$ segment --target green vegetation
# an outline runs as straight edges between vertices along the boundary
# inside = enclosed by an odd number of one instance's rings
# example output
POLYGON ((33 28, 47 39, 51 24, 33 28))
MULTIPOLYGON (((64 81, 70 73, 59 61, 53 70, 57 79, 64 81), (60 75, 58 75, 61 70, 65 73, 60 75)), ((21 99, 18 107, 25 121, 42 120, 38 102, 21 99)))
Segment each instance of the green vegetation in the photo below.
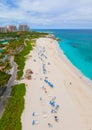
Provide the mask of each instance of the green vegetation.
POLYGON ((6 87, 5 83, 6 85, 10 77, 10 75, 5 73, 6 72, 0 71, 0 96, 1 96, 6 88, 6 87))
POLYGON ((23 70, 25 65, 25 63, 26 58, 25 57, 28 53, 29 55, 30 50, 32 50, 32 46, 36 45, 32 43, 34 43, 36 38, 43 37, 46 35, 47 35, 47 33, 43 33, 33 32, 17 32, 17 35, 18 39, 16 40, 11 40, 8 46, 10 50, 11 49, 13 52, 14 55, 15 53, 15 58, 14 59, 18 66, 18 72, 17 77, 18 81, 22 76, 23 74, 23 70))
POLYGON ((22 130, 21 121, 20 122, 21 118, 21 115, 24 108, 24 100, 25 90, 26 92, 25 87, 25 85, 24 84, 21 84, 13 86, 11 93, 11 96, 8 100, 8 102, 6 106, 5 110, 1 119, 0 120, 0 130, 22 130))
POLYGON ((2 48, 6 46, 6 44, 1 44, 0 42, 0 48, 2 48))
POLYGON ((24 38, 32 36, 30 37, 34 38, 39 38, 37 37, 48 35, 48 33, 43 33, 45 32, 41 33, 43 32, 30 31, 25 31, 23 32, 20 31, 16 32, 10 32, 4 33, 0 33, 0 38, 3 39, 7 40, 19 38, 23 37, 24 38))
POLYGON ((10 75, 5 73, 6 72, 0 71, 0 86, 4 86, 2 85, 6 84, 10 77, 10 75), (2 81, 2 79, 3 79, 3 80, 2 81))
POLYGON ((28 53, 29 55, 30 50, 32 50, 32 48, 31 41, 27 41, 26 44, 26 45, 23 50, 19 53, 15 55, 15 59, 14 59, 18 66, 18 70, 17 79, 20 79, 23 74, 23 70, 25 65, 25 62, 26 58, 25 57, 28 53))
MULTIPOLYGON (((49 35, 46 33, 42 33, 36 32, 30 31, 32 32, 16 32, 0 33, 0 38, 6 40, 8 40, 8 44, 4 45, 0 45, 0 47, 2 50, 2 52, 0 54, 0 93, 2 94, 6 87, 5 85, 6 85, 11 75, 7 74, 8 71, 11 67, 10 60, 11 56, 14 56, 14 61, 17 63, 18 67, 17 79, 20 79, 22 77, 23 73, 23 71, 25 64, 26 57, 25 56, 29 54, 30 50, 32 50, 33 46, 35 46, 35 42, 36 38, 43 37, 46 35, 49 35)), ((8 98, 8 101, 5 107, 5 110, 3 114, 1 119, 0 120, 0 130, 22 130, 21 121, 21 115, 24 108, 24 102, 25 88, 25 84, 21 84, 13 86, 11 93, 10 98, 8 98)))
MULTIPOLYGON (((0 70, 5 72, 7 74, 11 68, 11 66, 10 62, 11 56, 14 56, 14 59, 18 66, 18 70, 17 79, 20 79, 22 76, 25 63, 26 58, 25 57, 30 51, 35 44, 36 37, 37 38, 41 37, 45 37, 45 36, 49 34, 47 33, 43 33, 32 31, 28 31, 24 32, 12 32, 4 33, 0 33, 0 38, 4 40, 8 41, 8 44, 4 45, 0 45, 1 50, 0 53, 0 70)), ((5 78, 4 80, 2 75, 1 77, 1 81, 5 80, 5 78)), ((0 86, 1 88, 1 84, 0 86)))
MULTIPOLYGON (((5 90, 5 91, 7 86, 6 85, 7 84, 10 78, 11 75, 7 73, 9 72, 10 69, 11 69, 10 57, 8 52, 7 49, 5 49, 6 45, 2 45, 2 46, 0 46, 1 47, 3 48, 4 47, 4 49, 2 49, 1 53, 0 53, 0 96, 2 96, 5 90)), ((0 44, 1 45, 1 44, 0 44)))

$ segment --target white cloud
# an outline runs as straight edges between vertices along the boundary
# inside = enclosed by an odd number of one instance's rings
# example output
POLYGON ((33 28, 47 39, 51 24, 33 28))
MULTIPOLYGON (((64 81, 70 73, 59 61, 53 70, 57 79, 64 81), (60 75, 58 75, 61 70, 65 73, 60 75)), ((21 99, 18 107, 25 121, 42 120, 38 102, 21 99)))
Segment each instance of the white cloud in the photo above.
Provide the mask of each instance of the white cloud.
POLYGON ((33 26, 39 27, 43 26, 44 27, 53 27, 51 28, 58 27, 62 28, 64 27, 72 25, 70 24, 72 23, 74 27, 76 27, 82 23, 84 24, 82 25, 86 27, 89 26, 89 21, 90 23, 90 28, 92 28, 92 0, 76 0, 78 1, 70 0, 63 0, 65 1, 57 0, 20 0, 8 0, 8 2, 7 4, 7 0, 0 0, 1 1, 0 4, 0 24, 3 24, 2 21, 4 22, 11 23, 17 23, 15 24, 22 23, 27 23, 33 26))

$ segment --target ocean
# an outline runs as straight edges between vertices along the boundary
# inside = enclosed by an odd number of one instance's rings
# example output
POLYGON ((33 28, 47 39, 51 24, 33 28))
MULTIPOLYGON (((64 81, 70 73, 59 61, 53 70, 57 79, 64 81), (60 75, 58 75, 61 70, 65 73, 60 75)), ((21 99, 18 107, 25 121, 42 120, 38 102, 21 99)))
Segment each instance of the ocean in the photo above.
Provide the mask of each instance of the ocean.
POLYGON ((84 75, 91 80, 92 80, 92 30, 70 30, 70 29, 68 30, 64 29, 66 30, 60 29, 36 29, 36 31, 45 32, 47 32, 53 34, 58 38, 61 40, 58 43, 60 48, 60 50, 61 48, 66 56, 75 67, 77 67, 78 70, 84 75))

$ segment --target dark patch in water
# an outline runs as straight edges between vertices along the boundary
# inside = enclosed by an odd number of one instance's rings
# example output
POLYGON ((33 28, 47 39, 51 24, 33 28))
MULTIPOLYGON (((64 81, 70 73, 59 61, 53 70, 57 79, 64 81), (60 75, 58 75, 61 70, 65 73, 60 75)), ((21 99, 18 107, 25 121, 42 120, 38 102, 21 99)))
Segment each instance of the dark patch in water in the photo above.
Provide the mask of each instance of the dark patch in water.
POLYGON ((88 57, 87 58, 86 56, 85 61, 90 62, 92 62, 92 57, 90 56, 88 57))
POLYGON ((77 43, 73 43, 72 46, 74 48, 78 48, 79 46, 77 43))

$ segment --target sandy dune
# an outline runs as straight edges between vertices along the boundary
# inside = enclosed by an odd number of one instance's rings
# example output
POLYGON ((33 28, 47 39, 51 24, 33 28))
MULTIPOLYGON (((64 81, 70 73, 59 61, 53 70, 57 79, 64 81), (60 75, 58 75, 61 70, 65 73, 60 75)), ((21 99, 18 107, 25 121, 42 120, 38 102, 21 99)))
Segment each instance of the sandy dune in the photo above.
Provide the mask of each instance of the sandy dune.
POLYGON ((22 80, 26 85, 25 106, 21 119, 22 125, 22 130, 50 130, 48 129, 57 130, 92 130, 92 82, 84 78, 80 72, 74 67, 73 66, 59 49, 56 41, 50 38, 41 38, 36 41, 37 45, 34 49, 29 55, 33 56, 31 57, 29 56, 26 61, 26 63, 24 71, 24 76, 26 70, 30 68, 33 72, 31 80, 26 79, 22 80))

